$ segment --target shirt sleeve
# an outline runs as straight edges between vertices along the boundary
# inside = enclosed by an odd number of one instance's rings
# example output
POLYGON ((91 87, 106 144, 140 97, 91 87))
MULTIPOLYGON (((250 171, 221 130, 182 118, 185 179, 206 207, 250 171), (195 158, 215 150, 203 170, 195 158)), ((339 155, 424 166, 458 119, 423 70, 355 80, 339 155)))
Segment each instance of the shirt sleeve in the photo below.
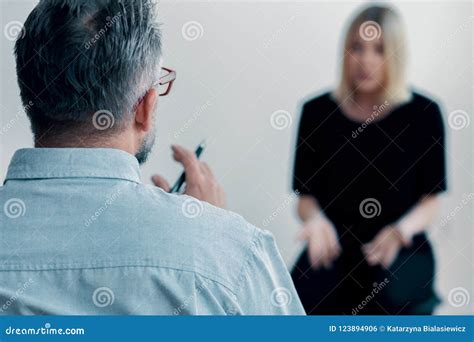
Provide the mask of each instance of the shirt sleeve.
POLYGON ((237 299, 239 304, 241 313, 245 315, 305 315, 304 309, 298 296, 290 275, 279 253, 272 234, 267 231, 263 231, 257 228, 256 235, 251 254, 246 263, 240 277, 237 299))
POLYGON ((446 174, 445 139, 444 124, 438 104, 432 103, 428 108, 427 116, 423 116, 423 121, 421 124, 420 136, 422 137, 421 148, 419 152, 420 158, 418 162, 416 171, 417 175, 418 192, 420 196, 434 194, 445 191, 447 187, 446 174))
POLYGON ((292 189, 300 194, 313 194, 315 191, 315 185, 318 162, 317 146, 315 146, 312 134, 315 128, 310 116, 310 112, 307 105, 304 105, 302 111, 296 141, 292 189))

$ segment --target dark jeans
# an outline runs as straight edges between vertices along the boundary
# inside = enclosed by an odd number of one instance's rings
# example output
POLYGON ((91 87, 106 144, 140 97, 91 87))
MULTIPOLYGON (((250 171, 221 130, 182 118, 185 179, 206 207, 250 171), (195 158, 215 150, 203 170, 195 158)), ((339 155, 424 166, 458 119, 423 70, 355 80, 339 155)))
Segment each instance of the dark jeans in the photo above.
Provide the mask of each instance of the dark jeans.
POLYGON ((332 268, 315 270, 311 269, 309 264, 307 250, 302 253, 292 271, 292 276, 296 289, 308 315, 400 315, 430 315, 440 302, 433 289, 435 263, 431 247, 424 234, 420 234, 414 238, 411 248, 403 248, 393 264, 388 270, 380 266, 372 267, 366 263, 359 247, 343 249, 343 253, 335 262, 332 268))

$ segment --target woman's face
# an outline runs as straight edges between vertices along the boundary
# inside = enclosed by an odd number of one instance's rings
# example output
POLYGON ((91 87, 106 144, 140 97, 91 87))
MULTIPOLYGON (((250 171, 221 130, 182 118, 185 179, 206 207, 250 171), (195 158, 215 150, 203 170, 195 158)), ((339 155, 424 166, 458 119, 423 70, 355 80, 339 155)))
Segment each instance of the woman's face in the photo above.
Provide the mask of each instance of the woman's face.
POLYGON ((383 40, 380 38, 369 41, 363 39, 358 35, 355 36, 349 48, 347 61, 348 75, 356 93, 374 93, 380 91, 385 84, 385 73, 383 40))

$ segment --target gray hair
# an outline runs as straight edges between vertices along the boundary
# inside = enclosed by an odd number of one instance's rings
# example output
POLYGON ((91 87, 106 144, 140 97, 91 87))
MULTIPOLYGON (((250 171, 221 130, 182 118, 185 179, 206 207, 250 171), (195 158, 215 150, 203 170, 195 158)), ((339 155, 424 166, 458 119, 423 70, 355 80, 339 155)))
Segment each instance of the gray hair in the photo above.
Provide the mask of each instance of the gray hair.
POLYGON ((110 131, 114 131, 132 118, 134 107, 158 78, 161 54, 161 41, 159 25, 156 19, 155 0, 41 0, 27 18, 22 35, 18 37, 15 47, 18 81, 23 105, 34 103, 26 108, 35 136, 46 134, 77 134, 79 129, 88 127, 89 133, 95 132, 90 124, 97 111, 111 113, 114 126, 110 131))

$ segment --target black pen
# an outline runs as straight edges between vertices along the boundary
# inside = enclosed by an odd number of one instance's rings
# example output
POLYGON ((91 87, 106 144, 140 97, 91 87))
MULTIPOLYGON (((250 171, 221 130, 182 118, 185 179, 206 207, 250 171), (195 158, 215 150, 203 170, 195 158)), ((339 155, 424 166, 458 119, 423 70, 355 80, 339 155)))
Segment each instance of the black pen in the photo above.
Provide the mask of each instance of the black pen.
MULTIPOLYGON (((176 193, 180 191, 183 184, 184 184, 185 180, 185 173, 183 170, 183 172, 176 182, 172 188, 171 187, 170 193, 176 193)), ((204 139, 198 146, 195 151, 196 157, 199 158, 201 154, 206 147, 206 142, 204 139)))

